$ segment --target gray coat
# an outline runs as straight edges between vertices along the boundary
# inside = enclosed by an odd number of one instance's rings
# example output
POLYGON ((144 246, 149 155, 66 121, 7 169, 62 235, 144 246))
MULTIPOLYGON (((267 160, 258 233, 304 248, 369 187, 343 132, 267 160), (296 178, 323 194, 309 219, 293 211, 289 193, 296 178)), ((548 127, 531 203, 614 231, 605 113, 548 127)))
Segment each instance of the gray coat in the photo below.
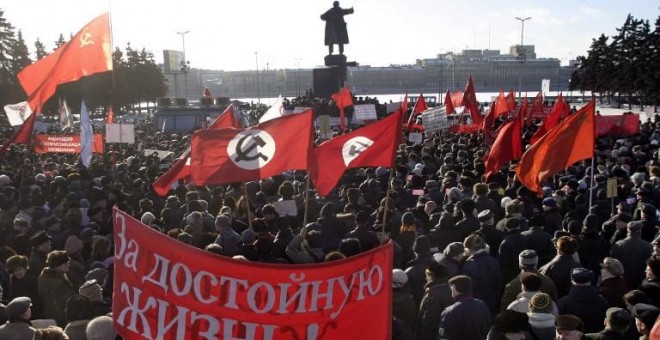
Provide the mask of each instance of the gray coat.
POLYGON ((33 339, 35 333, 35 329, 29 324, 24 322, 10 323, 8 322, 0 327, 0 339, 7 340, 18 340, 33 339))

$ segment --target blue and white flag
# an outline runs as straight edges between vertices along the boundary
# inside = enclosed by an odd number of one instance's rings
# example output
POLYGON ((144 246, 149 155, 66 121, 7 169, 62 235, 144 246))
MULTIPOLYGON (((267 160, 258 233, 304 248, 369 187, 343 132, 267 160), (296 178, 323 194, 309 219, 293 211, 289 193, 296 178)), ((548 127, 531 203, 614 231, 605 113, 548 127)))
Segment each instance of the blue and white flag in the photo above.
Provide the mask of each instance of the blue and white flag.
POLYGON ((88 168, 90 164, 92 157, 93 134, 93 130, 90 119, 88 110, 83 100, 81 105, 80 122, 80 137, 81 143, 80 147, 81 151, 81 161, 84 166, 88 168))

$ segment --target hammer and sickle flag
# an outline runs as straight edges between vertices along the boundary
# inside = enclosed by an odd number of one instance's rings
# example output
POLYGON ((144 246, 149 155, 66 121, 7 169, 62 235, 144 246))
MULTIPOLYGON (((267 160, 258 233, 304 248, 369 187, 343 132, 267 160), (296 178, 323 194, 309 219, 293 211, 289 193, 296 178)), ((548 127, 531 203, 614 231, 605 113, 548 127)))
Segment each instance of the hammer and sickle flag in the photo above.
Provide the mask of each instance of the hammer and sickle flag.
POLYGON ((320 196, 327 196, 336 185, 346 170, 352 168, 381 166, 386 167, 393 167, 396 150, 401 141, 403 117, 403 110, 398 110, 394 113, 379 121, 326 141, 313 150, 310 160, 310 176, 320 196))
POLYGON ((247 129, 239 129, 229 128, 217 130, 206 129, 195 132, 192 137, 191 142, 190 168, 192 181, 196 185, 215 185, 236 182, 245 182, 274 176, 288 170, 308 170, 308 158, 311 150, 313 126, 313 118, 312 109, 299 114, 286 116, 268 121, 247 129))
POLYGON ((18 79, 27 95, 29 105, 33 112, 39 112, 47 100, 55 93, 57 85, 78 80, 83 77, 107 71, 112 70, 111 38, 109 13, 105 13, 87 24, 67 43, 59 48, 49 55, 24 68, 18 75, 18 79))

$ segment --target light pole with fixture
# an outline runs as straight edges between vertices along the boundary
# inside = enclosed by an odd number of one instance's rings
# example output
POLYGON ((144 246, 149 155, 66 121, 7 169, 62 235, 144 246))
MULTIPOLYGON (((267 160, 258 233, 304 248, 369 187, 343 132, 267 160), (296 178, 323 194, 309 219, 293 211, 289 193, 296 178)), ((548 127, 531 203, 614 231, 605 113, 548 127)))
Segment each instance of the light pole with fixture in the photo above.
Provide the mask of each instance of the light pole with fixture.
POLYGON ((189 66, 189 64, 186 60, 185 38, 186 33, 187 34, 191 32, 189 30, 181 32, 177 32, 175 33, 181 35, 182 41, 183 55, 183 59, 181 67, 181 70, 184 75, 185 91, 185 95, 187 99, 188 95, 188 89, 187 74, 189 66))
POLYGON ((258 58, 258 52, 256 51, 255 52, 254 51, 255 57, 257 81, 256 86, 257 84, 257 92, 258 102, 260 105, 260 82, 258 58))
POLYGON ((525 21, 532 19, 529 17, 523 18, 517 17, 515 18, 521 22, 521 39, 518 51, 518 56, 520 65, 519 67, 518 96, 519 100, 522 100, 521 94, 522 78, 523 66, 525 59, 524 45, 523 41, 524 37, 524 27, 525 21))

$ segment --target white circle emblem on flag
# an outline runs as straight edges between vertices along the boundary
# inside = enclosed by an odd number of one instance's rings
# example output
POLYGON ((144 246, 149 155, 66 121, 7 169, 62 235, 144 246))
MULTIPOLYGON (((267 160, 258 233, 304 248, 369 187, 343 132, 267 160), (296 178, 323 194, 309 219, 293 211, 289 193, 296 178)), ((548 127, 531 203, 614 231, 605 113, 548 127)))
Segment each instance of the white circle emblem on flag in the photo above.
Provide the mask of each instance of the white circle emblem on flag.
POLYGON ((271 161, 276 151, 276 143, 272 136, 266 131, 256 129, 239 132, 230 142, 227 147, 227 152, 232 162, 242 169, 249 170, 255 170, 263 167, 271 161))
POLYGON ((348 140, 342 147, 342 156, 346 167, 356 158, 364 151, 370 147, 375 141, 363 136, 358 136, 348 140))

